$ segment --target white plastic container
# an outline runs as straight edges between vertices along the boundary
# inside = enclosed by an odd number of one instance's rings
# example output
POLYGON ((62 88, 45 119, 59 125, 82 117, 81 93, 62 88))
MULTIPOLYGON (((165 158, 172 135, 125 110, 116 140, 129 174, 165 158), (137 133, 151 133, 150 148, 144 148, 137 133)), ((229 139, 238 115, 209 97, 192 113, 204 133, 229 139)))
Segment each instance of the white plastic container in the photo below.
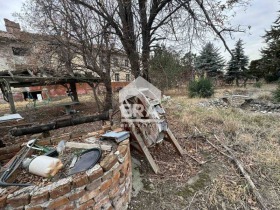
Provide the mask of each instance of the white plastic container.
POLYGON ((34 158, 29 165, 29 172, 43 177, 51 177, 55 175, 63 166, 63 164, 60 159, 55 158, 47 156, 39 156, 35 158, 34 158))

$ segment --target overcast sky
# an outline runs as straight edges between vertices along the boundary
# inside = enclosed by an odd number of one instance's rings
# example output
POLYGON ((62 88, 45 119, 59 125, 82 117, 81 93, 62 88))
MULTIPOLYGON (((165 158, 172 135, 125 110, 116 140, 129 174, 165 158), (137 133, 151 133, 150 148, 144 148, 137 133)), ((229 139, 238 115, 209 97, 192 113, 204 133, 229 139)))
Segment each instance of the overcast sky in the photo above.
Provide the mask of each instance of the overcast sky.
MULTIPOLYGON (((260 57, 259 51, 264 45, 263 39, 262 37, 265 33, 265 29, 268 30, 277 16, 277 11, 280 10, 280 2, 277 0, 251 0, 251 6, 245 11, 242 9, 238 11, 238 15, 232 21, 233 25, 251 26, 251 30, 246 33, 235 34, 235 40, 227 39, 228 46, 232 49, 236 41, 240 38, 244 41, 246 54, 249 56, 250 60, 257 59, 260 57)), ((12 12, 20 12, 21 5, 24 0, 0 0, 0 30, 5 30, 3 18, 7 18, 13 21, 12 12)), ((216 44, 221 47, 221 51, 224 52, 221 44, 216 44)), ((224 54, 227 59, 229 54, 225 52, 224 54)))

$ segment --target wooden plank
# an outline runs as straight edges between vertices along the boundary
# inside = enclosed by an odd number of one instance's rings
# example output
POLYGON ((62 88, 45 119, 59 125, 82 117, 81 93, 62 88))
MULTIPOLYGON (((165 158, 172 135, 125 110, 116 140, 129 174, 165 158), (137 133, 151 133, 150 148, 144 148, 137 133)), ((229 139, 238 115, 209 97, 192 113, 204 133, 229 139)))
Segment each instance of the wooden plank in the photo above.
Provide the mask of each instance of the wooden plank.
POLYGON ((155 162, 149 151, 144 142, 142 138, 137 132, 134 126, 132 126, 132 131, 131 131, 133 136, 134 136, 138 143, 145 156, 150 164, 153 170, 156 174, 159 172, 159 168, 157 164, 155 162))
POLYGON ((91 144, 86 143, 74 142, 66 142, 66 147, 70 148, 85 149, 97 148, 101 148, 101 150, 111 151, 112 150, 112 146, 107 145, 91 144))
POLYGON ((179 144, 179 143, 169 128, 168 128, 166 132, 168 137, 168 138, 175 148, 180 155, 183 156, 184 152, 182 148, 179 144))

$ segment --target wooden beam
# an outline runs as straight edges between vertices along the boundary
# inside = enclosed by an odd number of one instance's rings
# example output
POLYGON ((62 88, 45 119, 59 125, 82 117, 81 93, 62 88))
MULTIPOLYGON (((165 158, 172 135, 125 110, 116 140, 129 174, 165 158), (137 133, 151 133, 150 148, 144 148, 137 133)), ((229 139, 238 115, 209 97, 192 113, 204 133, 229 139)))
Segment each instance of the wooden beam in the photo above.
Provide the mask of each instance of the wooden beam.
POLYGON ((182 148, 179 144, 177 140, 169 128, 168 128, 166 132, 168 139, 173 145, 179 154, 179 155, 183 156, 184 152, 182 148))
POLYGON ((97 78, 93 78, 77 77, 40 77, 24 76, 20 76, 14 75, 13 77, 11 76, 1 76, 0 74, 0 79, 4 79, 10 83, 11 87, 21 87, 40 86, 48 85, 63 84, 73 82, 77 82, 75 83, 81 82, 86 83, 91 82, 97 82, 101 79, 97 78))
POLYGON ((144 142, 142 137, 137 131, 134 125, 131 126, 131 131, 132 135, 138 143, 145 156, 150 164, 153 170, 156 174, 159 172, 159 168, 157 164, 155 162, 147 147, 144 142))
POLYGON ((11 135, 16 136, 20 136, 28 134, 34 134, 57 129, 70 126, 86 123, 104 120, 109 120, 109 113, 108 111, 106 112, 101 113, 103 114, 96 115, 86 116, 74 118, 67 119, 65 120, 59 120, 51 122, 41 125, 37 125, 30 127, 16 128, 12 129, 9 131, 11 135))
POLYGON ((13 96, 9 82, 4 79, 1 80, 1 78, 0 78, 1 88, 4 98, 7 100, 10 106, 10 110, 12 114, 15 114, 16 112, 16 110, 14 101, 13 96))

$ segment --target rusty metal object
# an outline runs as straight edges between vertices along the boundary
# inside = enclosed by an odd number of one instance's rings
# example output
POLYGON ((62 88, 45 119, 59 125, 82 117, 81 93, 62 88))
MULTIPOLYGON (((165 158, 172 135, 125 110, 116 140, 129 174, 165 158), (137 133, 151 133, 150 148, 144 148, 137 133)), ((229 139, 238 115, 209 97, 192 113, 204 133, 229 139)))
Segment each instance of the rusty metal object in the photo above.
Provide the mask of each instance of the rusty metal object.
POLYGON ((0 178, 0 187, 17 186, 24 187, 29 186, 32 184, 14 183, 8 183, 7 181, 12 174, 17 170, 30 151, 32 146, 34 145, 37 140, 38 139, 34 140, 31 146, 31 147, 24 146, 20 151, 14 158, 11 162, 9 166, 7 168, 2 174, 0 178))

